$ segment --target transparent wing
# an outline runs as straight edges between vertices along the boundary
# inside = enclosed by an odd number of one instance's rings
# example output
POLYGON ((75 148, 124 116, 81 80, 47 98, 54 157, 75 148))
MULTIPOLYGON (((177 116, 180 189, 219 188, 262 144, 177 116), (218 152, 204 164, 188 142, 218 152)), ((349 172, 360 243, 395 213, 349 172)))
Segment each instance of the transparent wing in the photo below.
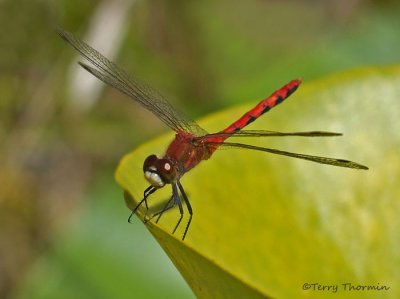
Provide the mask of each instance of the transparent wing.
POLYGON ((209 143, 210 144, 214 144, 218 146, 234 148, 241 148, 260 151, 266 152, 274 154, 292 157, 306 160, 318 163, 332 165, 334 166, 350 168, 367 170, 368 167, 348 160, 342 159, 324 157, 302 154, 289 152, 270 148, 262 147, 239 143, 233 143, 229 142, 217 143, 218 142, 213 143, 209 143))
POLYGON ((83 41, 75 37, 71 34, 59 28, 56 31, 62 38, 79 52, 83 56, 95 66, 93 67, 83 63, 78 63, 84 68, 99 79, 135 100, 158 117, 161 120, 172 129, 176 131, 187 131, 197 135, 205 135, 207 132, 172 106, 164 97, 155 90, 144 84, 140 83, 126 72, 83 41))
POLYGON ((203 139, 208 142, 208 140, 218 142, 217 139, 222 139, 224 140, 231 137, 279 137, 289 136, 312 137, 331 137, 342 136, 341 133, 321 131, 292 132, 283 132, 264 130, 242 130, 235 132, 231 133, 227 133, 221 132, 208 134, 204 136, 198 137, 195 139, 203 139))

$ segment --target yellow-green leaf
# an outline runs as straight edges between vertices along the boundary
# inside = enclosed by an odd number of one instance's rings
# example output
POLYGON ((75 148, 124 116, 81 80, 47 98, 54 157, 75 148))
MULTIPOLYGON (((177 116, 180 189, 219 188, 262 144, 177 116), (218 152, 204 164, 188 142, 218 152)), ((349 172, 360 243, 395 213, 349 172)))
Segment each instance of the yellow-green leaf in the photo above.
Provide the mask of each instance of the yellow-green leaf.
MULTIPOLYGON (((181 181, 190 199, 194 212, 193 220, 186 239, 182 243, 181 238, 187 218, 183 220, 175 235, 171 235, 180 212, 176 209, 167 212, 156 225, 153 220, 146 225, 164 249, 199 298, 257 298, 262 297, 287 298, 400 298, 400 179, 400 68, 371 68, 347 72, 315 82, 306 82, 287 100, 253 123, 249 128, 282 131, 298 131, 321 130, 344 133, 343 137, 316 138, 294 137, 275 137, 245 140, 252 144, 315 155, 349 159, 371 167, 368 171, 340 168, 248 150, 218 150, 209 161, 204 161, 184 176, 181 181), (368 290, 359 286, 371 286, 368 290)), ((142 198, 144 190, 148 185, 143 177, 142 164, 147 155, 154 154, 162 155, 173 137, 172 133, 144 144, 123 158, 116 173, 117 182, 128 193, 127 204, 131 208, 142 198)), ((254 105, 254 103, 232 108, 205 118, 199 123, 211 133, 225 127, 254 105)), ((150 210, 160 209, 172 192, 169 185, 149 197, 150 210)), ((145 210, 140 208, 138 215, 143 220, 145 210)))

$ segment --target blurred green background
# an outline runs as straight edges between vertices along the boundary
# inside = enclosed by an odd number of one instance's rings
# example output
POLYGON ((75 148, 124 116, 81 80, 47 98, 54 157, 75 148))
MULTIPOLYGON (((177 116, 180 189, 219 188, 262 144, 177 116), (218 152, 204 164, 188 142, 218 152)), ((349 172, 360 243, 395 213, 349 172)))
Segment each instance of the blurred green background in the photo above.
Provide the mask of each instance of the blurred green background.
POLYGON ((76 65, 80 57, 53 32, 58 25, 82 38, 158 90, 193 118, 238 103, 262 98, 293 78, 302 77, 307 82, 328 74, 351 68, 372 65, 398 64, 400 60, 400 5, 397 1, 329 0, 275 1, 247 0, 190 1, 132 0, 97 1, 2 0, 0 4, 0 275, 0 298, 157 298, 161 297, 192 298, 193 294, 145 228, 137 219, 132 226, 127 223, 129 211, 124 204, 122 193, 114 181, 113 172, 119 160, 123 155, 147 140, 168 130, 162 123, 116 91, 95 82, 76 65))

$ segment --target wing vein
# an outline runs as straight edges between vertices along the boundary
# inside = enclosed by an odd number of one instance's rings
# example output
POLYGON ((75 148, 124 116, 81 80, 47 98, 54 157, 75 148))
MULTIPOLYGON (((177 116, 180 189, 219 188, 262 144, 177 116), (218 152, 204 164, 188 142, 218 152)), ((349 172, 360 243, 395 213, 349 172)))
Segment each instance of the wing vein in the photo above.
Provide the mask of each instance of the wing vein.
POLYGON ((211 143, 212 144, 228 147, 237 148, 241 148, 260 151, 266 152, 279 155, 287 156, 295 158, 302 159, 318 163, 342 167, 350 168, 367 170, 368 167, 355 162, 343 159, 333 158, 303 154, 279 150, 271 148, 261 147, 246 144, 229 142, 217 143, 211 143))
POLYGON ((71 34, 61 29, 57 29, 57 33, 91 63, 94 67, 88 65, 83 63, 79 63, 82 67, 104 82, 112 86, 121 92, 132 98, 153 113, 172 129, 176 131, 188 131, 198 135, 203 135, 208 133, 193 121, 187 118, 184 114, 177 110, 158 92, 147 85, 139 82, 125 71, 109 60, 96 50, 71 34))

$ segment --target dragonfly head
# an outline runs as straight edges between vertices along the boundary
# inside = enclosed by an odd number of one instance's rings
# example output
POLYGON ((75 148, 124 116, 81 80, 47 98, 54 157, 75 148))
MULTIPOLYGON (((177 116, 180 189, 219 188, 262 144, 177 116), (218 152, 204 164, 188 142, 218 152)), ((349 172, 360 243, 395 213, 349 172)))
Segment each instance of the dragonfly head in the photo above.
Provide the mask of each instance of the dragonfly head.
POLYGON ((144 175, 146 179, 153 187, 160 188, 169 183, 175 182, 178 176, 176 168, 172 162, 168 159, 164 158, 159 158, 155 155, 151 155, 146 158, 144 162, 143 169, 144 175))

